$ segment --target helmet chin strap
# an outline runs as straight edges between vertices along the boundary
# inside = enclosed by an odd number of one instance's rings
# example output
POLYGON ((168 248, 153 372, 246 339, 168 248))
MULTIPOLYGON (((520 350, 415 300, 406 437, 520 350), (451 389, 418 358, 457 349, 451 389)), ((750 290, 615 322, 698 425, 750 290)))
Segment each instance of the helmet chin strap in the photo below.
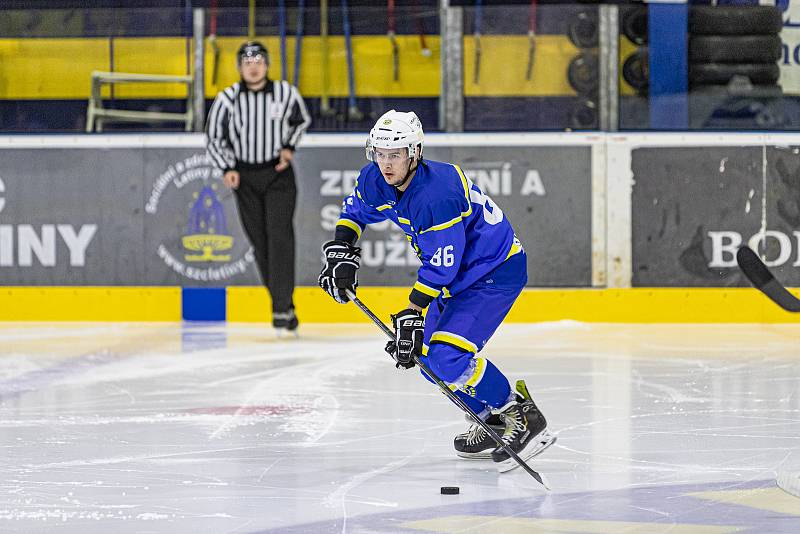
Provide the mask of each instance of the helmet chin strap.
MULTIPOLYGON (((401 183, 397 184, 393 186, 398 189, 404 186, 409 180, 413 172, 417 169, 418 165, 418 162, 417 164, 413 166, 409 163, 409 168, 404 177, 401 183)), ((416 161, 416 157, 415 156, 414 161, 416 161)))

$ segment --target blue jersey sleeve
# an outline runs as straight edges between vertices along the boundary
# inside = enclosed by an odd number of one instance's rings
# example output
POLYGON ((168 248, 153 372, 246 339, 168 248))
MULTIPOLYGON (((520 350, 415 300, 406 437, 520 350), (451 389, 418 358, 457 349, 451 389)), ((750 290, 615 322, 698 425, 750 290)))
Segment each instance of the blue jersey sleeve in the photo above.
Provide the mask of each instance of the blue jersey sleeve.
POLYGON ((418 277, 409 298, 411 302, 423 308, 441 293, 444 287, 450 284, 460 271, 466 240, 465 228, 463 219, 465 215, 462 210, 465 206, 463 202, 454 199, 441 201, 435 204, 422 216, 425 226, 419 233, 418 242, 421 253, 422 265, 418 271, 418 277))
POLYGON ((342 227, 353 231, 356 235, 356 240, 360 239, 362 233, 366 225, 383 221, 387 218, 378 210, 369 205, 364 201, 357 182, 353 192, 344 199, 342 205, 340 213, 340 217, 337 223, 337 231, 342 227))

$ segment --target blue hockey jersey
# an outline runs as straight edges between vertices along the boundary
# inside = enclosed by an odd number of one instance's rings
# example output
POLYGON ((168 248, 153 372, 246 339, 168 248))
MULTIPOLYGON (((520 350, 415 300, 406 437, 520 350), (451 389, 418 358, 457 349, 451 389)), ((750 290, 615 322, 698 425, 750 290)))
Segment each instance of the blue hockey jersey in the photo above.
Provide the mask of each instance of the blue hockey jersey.
POLYGON ((420 163, 407 189, 402 194, 386 183, 377 165, 369 164, 361 169, 353 192, 344 200, 337 224, 351 229, 360 237, 366 225, 389 219, 403 230, 422 263, 418 271, 418 278, 411 292, 410 301, 424 308, 443 292, 445 297, 457 294, 493 270, 511 256, 520 252, 522 248, 508 219, 497 205, 454 164, 426 160, 420 163))

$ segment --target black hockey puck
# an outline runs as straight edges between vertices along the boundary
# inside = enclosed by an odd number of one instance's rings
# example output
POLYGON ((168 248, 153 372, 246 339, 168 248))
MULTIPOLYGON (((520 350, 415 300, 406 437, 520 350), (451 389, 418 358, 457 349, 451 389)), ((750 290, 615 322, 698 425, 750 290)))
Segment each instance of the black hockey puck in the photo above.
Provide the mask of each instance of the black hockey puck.
POLYGON ((455 495, 459 494, 461 488, 457 487, 451 487, 445 486, 440 488, 440 490, 441 494, 446 495, 455 495))

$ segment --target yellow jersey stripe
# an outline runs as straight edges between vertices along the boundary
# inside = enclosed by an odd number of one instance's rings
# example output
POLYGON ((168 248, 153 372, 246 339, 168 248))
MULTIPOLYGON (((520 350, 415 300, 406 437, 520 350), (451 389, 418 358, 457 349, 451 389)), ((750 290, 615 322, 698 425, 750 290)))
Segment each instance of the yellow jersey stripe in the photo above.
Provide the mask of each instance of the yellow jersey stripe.
POLYGON ((509 252, 504 261, 508 259, 514 255, 522 251, 522 247, 515 243, 513 243, 511 248, 509 252))
POLYGON ((444 223, 437 225, 431 227, 425 230, 421 231, 418 233, 423 234, 430 231, 437 231, 445 229, 451 227, 460 222, 464 216, 462 215, 444 223))
POLYGON ((516 254, 521 252, 524 250, 521 243, 515 234, 513 237, 512 245, 507 256, 505 257, 504 261, 508 259, 516 254))
POLYGON ((360 239, 362 231, 362 228, 358 224, 353 221, 349 219, 342 218, 337 221, 337 226, 340 225, 351 229, 356 232, 358 238, 360 239))
POLYGON ((398 215, 398 221, 405 224, 409 224, 410 226, 410 220, 406 218, 400 217, 398 215))
POLYGON ((423 284, 418 281, 414 284, 413 288, 420 292, 432 297, 438 297, 440 291, 423 284))
POLYGON ((468 209, 466 212, 462 212, 462 217, 468 217, 472 212, 472 203, 470 198, 469 187, 469 181, 464 174, 461 168, 457 165, 453 165, 456 169, 461 179, 464 189, 465 193, 465 197, 467 201, 468 209))
POLYGON ((480 382, 484 374, 486 367, 486 360, 481 357, 475 357, 475 368, 470 378, 466 381, 465 386, 474 387, 480 382))
POLYGON ((469 189, 468 180, 461 169, 458 165, 453 164, 453 166, 457 171, 461 179, 468 208, 466 211, 461 212, 460 216, 445 222, 420 231, 419 233, 422 234, 431 231, 436 231, 445 229, 453 226, 465 218, 469 217, 472 213, 472 205, 469 194, 469 189))
POLYGON ((381 211, 392 208, 391 207, 391 206, 387 204, 386 204, 379 206, 376 209, 379 211, 381 211))
POLYGON ((478 349, 476 345, 468 340, 462 337, 452 333, 440 331, 436 331, 431 337, 431 342, 438 341, 449 344, 469 352, 477 353, 478 349))
POLYGON ((469 190, 468 183, 467 179, 462 170, 458 165, 453 164, 453 166, 457 171, 461 179, 463 188, 464 188, 466 198, 469 202, 469 190))

